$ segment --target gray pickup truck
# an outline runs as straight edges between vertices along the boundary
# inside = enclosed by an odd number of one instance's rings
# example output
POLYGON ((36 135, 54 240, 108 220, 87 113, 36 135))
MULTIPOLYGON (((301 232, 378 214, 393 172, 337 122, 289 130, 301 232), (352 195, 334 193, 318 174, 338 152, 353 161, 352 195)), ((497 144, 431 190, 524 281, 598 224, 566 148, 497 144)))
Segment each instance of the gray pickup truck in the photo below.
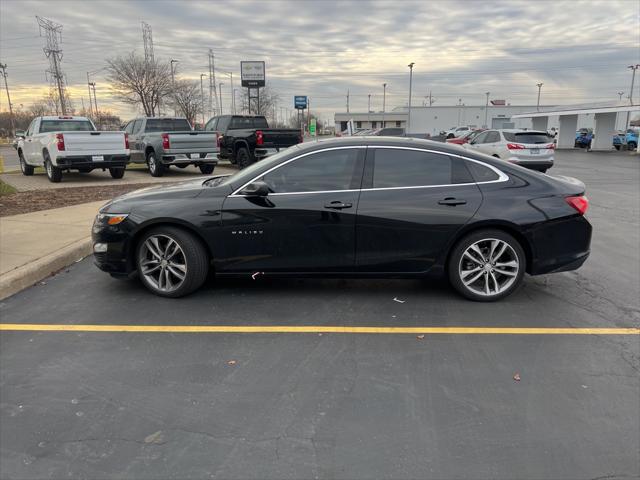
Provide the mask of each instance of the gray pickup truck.
POLYGON ((181 168, 191 165, 198 166, 202 174, 211 174, 218 162, 217 157, 219 151, 216 132, 194 131, 186 118, 174 117, 141 117, 130 121, 124 129, 128 134, 132 163, 147 163, 151 176, 160 177, 172 165, 181 168))

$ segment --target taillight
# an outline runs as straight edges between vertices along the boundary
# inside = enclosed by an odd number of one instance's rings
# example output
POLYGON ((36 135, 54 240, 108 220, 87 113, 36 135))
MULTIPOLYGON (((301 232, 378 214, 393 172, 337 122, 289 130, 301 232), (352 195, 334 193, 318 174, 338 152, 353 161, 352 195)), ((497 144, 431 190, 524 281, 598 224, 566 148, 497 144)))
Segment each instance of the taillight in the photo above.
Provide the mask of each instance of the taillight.
POLYGON ((264 144, 264 140, 263 133, 261 130, 257 130, 256 133, 256 144, 258 145, 262 145, 264 144))
POLYGON ((552 143, 548 145, 547 144, 545 148, 550 149, 555 149, 556 147, 557 146, 553 143, 552 143))
POLYGON ((125 133, 124 137, 125 149, 130 149, 128 133, 125 133))
POLYGON ((525 149, 525 146, 520 144, 509 143, 508 142, 507 147, 509 150, 520 150, 525 149))
POLYGON ((222 140, 223 136, 218 133, 216 133, 216 137, 217 147, 220 148, 221 148, 222 140))
POLYGON ((565 197, 565 201, 572 207, 582 215, 586 214, 589 204, 589 199, 585 196, 568 196, 570 197, 565 197))
POLYGON ((58 151, 64 151, 65 149, 65 144, 64 137, 62 133, 58 133, 55 137, 57 142, 57 147, 58 151))
POLYGON ((169 136, 166 132, 161 135, 162 139, 162 145, 163 149, 170 149, 170 145, 169 136))

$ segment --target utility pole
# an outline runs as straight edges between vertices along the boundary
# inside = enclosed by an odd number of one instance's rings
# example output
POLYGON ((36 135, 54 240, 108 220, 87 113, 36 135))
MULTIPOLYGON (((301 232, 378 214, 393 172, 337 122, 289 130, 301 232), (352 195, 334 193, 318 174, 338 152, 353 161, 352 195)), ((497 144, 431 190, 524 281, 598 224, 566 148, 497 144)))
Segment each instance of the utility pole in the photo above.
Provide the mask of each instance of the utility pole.
POLYGON ((203 78, 207 76, 206 74, 200 74, 201 97, 201 101, 202 121, 204 126, 205 121, 204 104, 204 97, 203 82, 203 78))
POLYGON ((95 112, 96 118, 99 114, 99 111, 97 103, 96 90, 96 83, 92 81, 91 85, 93 92, 94 104, 95 108, 95 112))
POLYGON ((436 100, 432 96, 432 92, 430 89, 429 93, 429 97, 428 95, 429 101, 429 106, 431 107, 436 100))
POLYGON ((460 97, 458 103, 458 120, 457 125, 460 126, 460 122, 461 108, 462 101, 460 97))
POLYGON ((371 94, 368 94, 368 112, 371 112, 371 94))
POLYGON ((141 22, 142 28, 144 49, 145 61, 146 64, 154 63, 154 54, 152 34, 152 30, 151 26, 147 23, 143 21, 141 22))
POLYGON ((7 74, 6 70, 7 66, 6 64, 0 64, 0 70, 1 68, 4 80, 7 97, 8 104, 9 108, 10 120, 11 134, 15 136, 15 128, 14 119, 11 100, 8 85, 7 78, 7 74))
POLYGON ((346 105, 347 113, 349 113, 349 97, 350 93, 348 89, 346 97, 346 105))
MULTIPOLYGON (((633 93, 635 78, 636 71, 639 67, 640 69, 640 64, 635 64, 637 65, 630 65, 626 68, 628 68, 632 69, 632 78, 629 96, 628 95, 630 105, 633 105, 633 93)), ((627 117, 625 125, 625 130, 629 128, 630 124, 630 111, 627 112, 627 117)))
MULTIPOLYGON (((171 58, 170 63, 171 78, 172 86, 173 91, 174 89, 174 95, 175 93, 175 73, 174 64, 179 62, 178 60, 172 59, 171 58)), ((174 116, 177 116, 177 109, 174 103, 174 116)))
POLYGON ((540 101, 541 89, 543 85, 543 83, 537 83, 538 90, 537 103, 537 111, 541 110, 540 109, 540 101))
POLYGON ((385 120, 386 100, 386 89, 387 83, 383 83, 383 99, 382 118, 382 128, 385 128, 385 120))
POLYGON ((223 114, 222 99, 222 86, 224 85, 221 81, 219 84, 219 93, 220 99, 219 104, 220 112, 221 116, 223 114))
POLYGON ((89 72, 86 73, 87 77, 87 81, 89 97, 89 104, 90 116, 93 116, 92 94, 91 91, 91 84, 89 74, 89 72))
POLYGON ((40 31, 40 36, 46 37, 46 44, 43 50, 50 63, 49 68, 47 72, 52 83, 54 83, 57 89, 60 108, 62 114, 66 115, 67 111, 66 106, 64 79, 64 75, 61 70, 60 65, 63 56, 62 51, 59 45, 62 41, 62 31, 63 25, 36 15, 40 31))
POLYGON ((233 72, 229 72, 230 78, 230 89, 232 94, 231 105, 231 113, 234 114, 236 113, 235 108, 235 91, 233 83, 233 72))
POLYGON ((415 64, 414 62, 411 62, 408 66, 410 70, 409 89, 408 115, 407 128, 406 133, 410 133, 411 131, 411 108, 412 86, 412 76, 413 68, 415 64))
POLYGON ((218 95, 216 89, 215 64, 215 57, 212 49, 209 49, 208 53, 209 65, 209 107, 210 113, 217 114, 222 114, 221 110, 219 111, 218 95))
POLYGON ((485 92, 486 97, 485 116, 485 120, 484 124, 485 128, 488 128, 488 108, 490 92, 485 92))

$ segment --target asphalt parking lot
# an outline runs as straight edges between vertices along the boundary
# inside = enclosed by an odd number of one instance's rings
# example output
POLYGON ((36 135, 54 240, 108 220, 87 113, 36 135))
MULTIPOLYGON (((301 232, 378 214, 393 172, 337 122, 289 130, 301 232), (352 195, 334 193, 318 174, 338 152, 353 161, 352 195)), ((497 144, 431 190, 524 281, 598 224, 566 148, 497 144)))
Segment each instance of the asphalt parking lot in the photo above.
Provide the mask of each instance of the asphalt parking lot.
POLYGON ((591 204, 588 216, 594 227, 591 256, 580 271, 526 278, 522 288, 502 303, 477 304, 458 297, 444 282, 407 280, 279 280, 264 278, 211 282, 194 295, 177 301, 154 297, 135 281, 116 281, 96 269, 88 258, 51 278, 0 303, 1 324, 36 324, 27 331, 5 330, 0 333, 0 477, 16 479, 55 478, 441 478, 539 479, 632 478, 640 477, 640 335, 599 329, 631 329, 640 326, 640 159, 626 152, 601 154, 559 151, 552 173, 573 176, 585 181, 591 204), (514 333, 509 328, 574 329, 547 331, 546 335, 514 333), (220 331, 178 332, 175 326, 220 327, 220 331), (124 325, 136 331, 87 331, 82 325, 97 325, 112 330, 124 325), (48 331, 46 325, 77 326, 77 331, 48 331), (378 333, 361 333, 360 327, 379 327, 378 333), (281 326, 278 332, 264 332, 268 326, 281 326), (228 333, 235 327, 246 328, 243 333, 228 333), (473 334, 456 327, 476 328, 473 334))

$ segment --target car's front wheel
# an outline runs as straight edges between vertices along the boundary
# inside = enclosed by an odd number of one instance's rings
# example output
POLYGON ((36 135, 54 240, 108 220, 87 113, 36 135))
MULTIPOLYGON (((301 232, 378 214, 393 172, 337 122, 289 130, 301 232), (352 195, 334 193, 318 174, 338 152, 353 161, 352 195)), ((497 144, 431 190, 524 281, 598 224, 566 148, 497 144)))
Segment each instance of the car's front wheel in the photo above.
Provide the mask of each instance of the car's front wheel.
POLYGON ((174 227, 159 227, 150 231, 143 236, 138 244, 136 255, 136 262, 139 276, 144 285, 156 295, 175 298, 184 296, 198 289, 205 282, 209 269, 209 264, 207 251, 200 241, 191 234, 181 229, 174 227))
POLYGON ((458 242, 451 254, 448 264, 448 271, 450 282, 455 289, 468 299, 485 302, 499 300, 509 295, 520 285, 526 269, 526 258, 522 247, 516 239, 503 231, 486 229, 471 233, 458 242))

